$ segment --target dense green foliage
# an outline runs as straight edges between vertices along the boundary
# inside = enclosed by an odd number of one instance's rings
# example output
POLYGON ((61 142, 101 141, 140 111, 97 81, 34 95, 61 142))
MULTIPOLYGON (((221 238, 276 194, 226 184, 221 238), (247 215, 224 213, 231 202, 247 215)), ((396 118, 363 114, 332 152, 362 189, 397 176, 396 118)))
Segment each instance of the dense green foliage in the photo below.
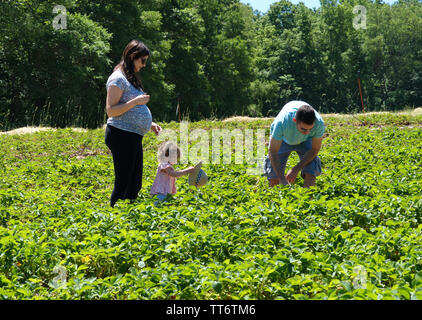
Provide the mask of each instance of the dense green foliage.
POLYGON ((169 121, 177 119, 176 108, 179 103, 182 115, 192 120, 227 117, 233 115, 274 116, 288 100, 299 99, 307 101, 321 112, 348 112, 361 109, 356 73, 360 70, 366 110, 395 110, 402 106, 413 107, 422 105, 422 2, 417 0, 402 0, 391 6, 377 1, 337 0, 322 0, 320 9, 312 10, 301 4, 295 5, 285 0, 273 4, 266 14, 256 12, 238 0, 121 0, 111 1, 65 0, 59 1, 67 10, 67 27, 57 31, 52 26, 57 14, 52 11, 58 1, 22 0, 2 0, 0 6, 0 131, 25 125, 74 126, 95 128, 105 123, 105 83, 114 66, 118 63, 125 45, 132 39, 139 39, 145 42, 153 53, 147 68, 141 72, 147 92, 152 96, 149 105, 155 119, 169 121), (358 4, 365 6, 367 13, 366 29, 355 29, 353 7, 358 4))
MULTIPOLYGON (((119 202, 112 210, 108 205, 113 179, 112 161, 104 142, 104 131, 100 129, 77 132, 67 129, 22 135, 0 135, 0 293, 0 299, 291 299, 422 299, 422 263, 421 259, 422 223, 422 201, 420 196, 422 132, 420 126, 422 116, 386 114, 345 118, 325 118, 328 128, 320 155, 323 163, 323 174, 317 181, 317 188, 301 189, 301 181, 290 187, 278 187, 270 190, 264 177, 248 175, 244 166, 231 164, 204 166, 211 182, 200 190, 189 191, 186 177, 177 180, 178 192, 168 205, 156 207, 148 193, 155 175, 157 139, 151 133, 145 136, 145 158, 144 187, 136 203, 119 202)), ((268 136, 270 120, 254 122, 206 122, 192 123, 192 128, 210 129, 215 128, 265 128, 268 136)), ((178 125, 173 122, 162 126, 178 130, 178 125)))

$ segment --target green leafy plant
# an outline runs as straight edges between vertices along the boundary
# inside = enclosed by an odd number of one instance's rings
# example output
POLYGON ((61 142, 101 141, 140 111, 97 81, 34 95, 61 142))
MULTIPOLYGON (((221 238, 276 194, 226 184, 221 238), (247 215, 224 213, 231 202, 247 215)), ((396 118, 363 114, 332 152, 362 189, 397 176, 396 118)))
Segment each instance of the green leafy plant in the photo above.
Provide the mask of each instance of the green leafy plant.
MULTIPOLYGON (((113 182, 112 159, 103 141, 104 133, 102 129, 79 132, 65 129, 22 135, 0 135, 0 299, 422 299, 422 268, 420 243, 422 238, 422 201, 420 195, 422 134, 420 128, 420 118, 404 118, 380 114, 365 118, 366 126, 346 119, 326 117, 327 133, 320 155, 323 165, 323 175, 317 179, 317 187, 306 190, 301 187, 302 180, 291 186, 269 189, 265 177, 247 175, 245 166, 231 164, 207 165, 205 169, 210 178, 209 185, 191 192, 185 177, 178 180, 178 192, 165 206, 155 207, 149 194, 156 168, 155 151, 158 143, 151 134, 144 137, 145 158, 144 187, 135 203, 119 202, 113 209, 107 205, 113 182)), ((191 124, 195 128, 237 128, 268 129, 271 121, 262 120, 254 122, 219 122, 205 121, 191 124)), ((178 130, 176 123, 161 125, 178 130)))

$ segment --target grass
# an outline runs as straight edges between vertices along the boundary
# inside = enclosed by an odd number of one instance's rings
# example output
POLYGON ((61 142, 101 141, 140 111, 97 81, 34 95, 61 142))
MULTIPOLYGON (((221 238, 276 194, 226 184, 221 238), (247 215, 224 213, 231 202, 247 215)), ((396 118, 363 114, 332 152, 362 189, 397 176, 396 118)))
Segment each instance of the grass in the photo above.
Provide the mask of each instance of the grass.
MULTIPOLYGON (((327 133, 320 155, 323 165, 323 175, 317 179, 317 188, 303 190, 301 179, 289 188, 279 187, 269 190, 265 177, 247 174, 247 164, 209 164, 203 167, 210 179, 209 185, 197 190, 188 188, 186 176, 177 181, 178 192, 166 206, 156 207, 148 193, 153 181, 157 164, 155 154, 158 142, 152 134, 145 136, 144 186, 136 203, 120 202, 112 209, 107 205, 113 182, 113 167, 111 157, 105 145, 103 129, 80 131, 69 129, 48 130, 20 135, 0 134, 0 298, 7 299, 422 299, 422 271, 420 243, 422 239, 422 201, 420 197, 421 165, 422 115, 384 114, 348 117, 326 117, 327 133)), ((191 130, 221 128, 264 129, 268 131, 271 119, 254 121, 204 121, 188 124, 191 130)), ((161 125, 178 133, 179 124, 173 122, 161 125)), ((293 165, 297 158, 291 157, 287 166, 293 165)))

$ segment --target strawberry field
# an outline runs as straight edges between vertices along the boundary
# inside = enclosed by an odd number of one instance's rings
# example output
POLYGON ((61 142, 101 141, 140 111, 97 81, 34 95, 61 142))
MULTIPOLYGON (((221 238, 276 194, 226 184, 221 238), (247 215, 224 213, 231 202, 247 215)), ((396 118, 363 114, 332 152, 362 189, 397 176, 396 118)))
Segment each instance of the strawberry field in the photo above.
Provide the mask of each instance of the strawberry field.
MULTIPOLYGON (((164 206, 155 207, 149 191, 155 176, 158 139, 151 133, 144 138, 144 182, 139 198, 133 203, 119 201, 113 209, 108 206, 114 178, 112 160, 104 141, 104 129, 81 131, 62 129, 19 135, 0 134, 0 299, 422 299, 422 115, 380 113, 345 117, 324 117, 327 128, 320 155, 323 173, 317 180, 317 187, 304 190, 301 178, 292 186, 269 189, 265 176, 247 174, 247 165, 230 163, 208 164, 203 167, 209 177, 209 184, 197 190, 189 189, 186 176, 177 181, 178 193, 164 206)), ((204 121, 190 124, 191 129, 265 129, 268 137, 271 120, 252 121, 204 121)), ((178 123, 161 124, 178 132, 178 123)), ((295 155, 287 163, 290 168, 297 160, 295 155)))

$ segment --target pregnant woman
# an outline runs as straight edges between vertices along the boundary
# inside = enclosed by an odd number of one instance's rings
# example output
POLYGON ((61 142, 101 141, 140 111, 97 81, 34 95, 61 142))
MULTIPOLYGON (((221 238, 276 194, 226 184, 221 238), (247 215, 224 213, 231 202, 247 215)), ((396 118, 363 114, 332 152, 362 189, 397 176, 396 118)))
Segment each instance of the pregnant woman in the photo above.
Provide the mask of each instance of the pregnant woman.
POLYGON ((142 144, 143 136, 150 131, 158 135, 162 128, 153 122, 151 113, 146 104, 149 102, 150 96, 145 93, 141 80, 136 73, 146 66, 146 62, 150 56, 150 52, 143 42, 133 40, 126 47, 123 53, 121 62, 115 67, 107 82, 107 89, 106 110, 108 117, 105 135, 105 142, 112 154, 113 158, 115 178, 114 185, 110 200, 110 206, 114 206, 118 199, 126 199, 135 200, 142 186, 143 158, 143 149, 142 144))

